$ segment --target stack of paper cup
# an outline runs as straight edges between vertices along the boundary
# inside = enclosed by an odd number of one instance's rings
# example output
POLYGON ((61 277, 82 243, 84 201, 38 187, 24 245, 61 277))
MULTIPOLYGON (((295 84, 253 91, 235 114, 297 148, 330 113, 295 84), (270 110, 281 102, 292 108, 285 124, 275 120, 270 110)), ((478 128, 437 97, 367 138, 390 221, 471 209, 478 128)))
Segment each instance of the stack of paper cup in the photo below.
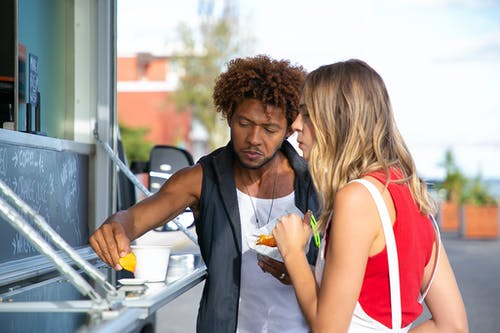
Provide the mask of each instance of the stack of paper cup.
POLYGON ((170 253, 170 249, 168 246, 154 245, 132 245, 131 248, 136 257, 136 266, 134 274, 136 279, 142 279, 148 282, 158 282, 165 281, 166 277, 170 253))

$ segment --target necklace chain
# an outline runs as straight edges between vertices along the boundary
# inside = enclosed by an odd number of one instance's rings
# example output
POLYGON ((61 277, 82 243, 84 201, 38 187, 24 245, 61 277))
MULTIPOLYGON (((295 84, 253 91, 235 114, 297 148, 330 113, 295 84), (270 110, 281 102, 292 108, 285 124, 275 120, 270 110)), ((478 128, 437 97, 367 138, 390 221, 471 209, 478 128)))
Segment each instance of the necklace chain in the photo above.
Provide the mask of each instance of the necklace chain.
MULTIPOLYGON (((275 196, 276 185, 278 176, 279 160, 276 166, 273 188, 271 204, 268 215, 266 224, 268 224, 269 223, 273 207, 275 196)), ((258 216, 256 206, 253 201, 252 197, 246 183, 242 182, 248 195, 250 199, 252 208, 254 212, 255 217, 257 226, 261 227, 258 216)))

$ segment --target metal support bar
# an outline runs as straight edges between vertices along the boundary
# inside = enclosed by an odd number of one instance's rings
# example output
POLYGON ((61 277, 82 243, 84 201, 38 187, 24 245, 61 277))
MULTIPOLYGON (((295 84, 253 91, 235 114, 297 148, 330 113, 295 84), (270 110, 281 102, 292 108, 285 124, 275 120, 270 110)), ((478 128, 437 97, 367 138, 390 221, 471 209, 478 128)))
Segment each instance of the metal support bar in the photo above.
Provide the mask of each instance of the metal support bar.
POLYGON ((20 302, 0 303, 0 313, 9 312, 16 312, 27 313, 31 312, 42 313, 87 313, 92 310, 99 311, 109 310, 107 306, 100 306, 91 301, 85 300, 74 300, 72 301, 32 301, 20 302))
POLYGON ((206 267, 204 263, 202 266, 195 269, 190 274, 171 283, 168 288, 156 293, 152 296, 144 298, 130 299, 124 299, 123 305, 127 307, 132 307, 136 308, 139 307, 148 309, 149 314, 155 313, 157 311, 165 305, 205 279, 207 274, 206 267))
MULTIPOLYGON (((153 194, 147 189, 145 187, 130 170, 118 157, 108 144, 102 141, 98 136, 97 131, 95 131, 95 138, 100 144, 109 156, 132 183, 136 186, 148 197, 153 194)), ((195 244, 198 245, 197 238, 184 226, 176 219, 173 219, 172 222, 174 222, 179 229, 195 244)))
POLYGON ((103 313, 103 317, 112 317, 112 321, 108 318, 98 319, 91 323, 88 328, 83 328, 80 333, 105 333, 128 332, 135 332, 140 330, 141 326, 140 327, 141 321, 139 318, 144 318, 146 310, 138 308, 127 308, 117 313, 110 312, 109 314, 103 313))
POLYGON ((117 295, 116 288, 107 281, 106 277, 93 266, 80 256, 58 233, 54 231, 41 215, 40 215, 32 208, 21 199, 2 181, 0 181, 0 191, 17 207, 23 212, 32 218, 35 224, 47 237, 51 241, 62 250, 82 269, 95 281, 104 288, 107 294, 113 297, 117 295))
MULTIPOLYGON (((67 276, 69 280, 82 294, 87 296, 97 303, 101 303, 103 300, 101 297, 86 280, 58 255, 56 251, 44 240, 32 226, 21 217, 19 213, 2 198, 0 198, 0 215, 33 244, 39 252, 44 254, 53 261, 55 266, 63 275, 67 276)), ((0 181, 3 185, 3 181, 0 181)), ((0 189, 4 189, 1 186, 0 189)))

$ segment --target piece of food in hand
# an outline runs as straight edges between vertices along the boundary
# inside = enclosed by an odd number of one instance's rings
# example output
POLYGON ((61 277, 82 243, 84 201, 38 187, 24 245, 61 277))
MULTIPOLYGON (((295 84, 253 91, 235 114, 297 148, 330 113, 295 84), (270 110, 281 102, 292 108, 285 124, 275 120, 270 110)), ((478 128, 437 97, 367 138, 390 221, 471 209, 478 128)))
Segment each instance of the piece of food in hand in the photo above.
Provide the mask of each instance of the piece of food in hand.
POLYGON ((133 273, 135 271, 136 265, 136 257, 134 253, 133 252, 129 252, 128 254, 123 257, 122 256, 119 260, 119 264, 123 267, 122 268, 133 273))
POLYGON ((266 235, 267 234, 262 234, 260 235, 259 235, 257 240, 256 243, 258 245, 263 245, 271 247, 276 247, 277 245, 275 240, 272 234, 266 235))

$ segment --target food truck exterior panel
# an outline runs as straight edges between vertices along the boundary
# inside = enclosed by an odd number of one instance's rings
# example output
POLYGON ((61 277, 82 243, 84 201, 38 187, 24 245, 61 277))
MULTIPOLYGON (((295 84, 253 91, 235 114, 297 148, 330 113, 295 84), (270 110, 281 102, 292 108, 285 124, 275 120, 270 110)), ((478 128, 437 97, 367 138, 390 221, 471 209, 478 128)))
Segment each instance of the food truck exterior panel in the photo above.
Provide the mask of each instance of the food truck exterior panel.
POLYGON ((115 103, 116 97, 116 0, 5 0, 0 2, 1 41, 0 63, 0 325, 2 332, 138 332, 156 329, 154 315, 157 310, 204 278, 205 269, 198 259, 186 275, 168 278, 166 283, 155 288, 143 285, 120 288, 116 282, 116 274, 100 261, 88 245, 88 236, 117 208, 117 164, 116 159, 118 128, 115 103))

